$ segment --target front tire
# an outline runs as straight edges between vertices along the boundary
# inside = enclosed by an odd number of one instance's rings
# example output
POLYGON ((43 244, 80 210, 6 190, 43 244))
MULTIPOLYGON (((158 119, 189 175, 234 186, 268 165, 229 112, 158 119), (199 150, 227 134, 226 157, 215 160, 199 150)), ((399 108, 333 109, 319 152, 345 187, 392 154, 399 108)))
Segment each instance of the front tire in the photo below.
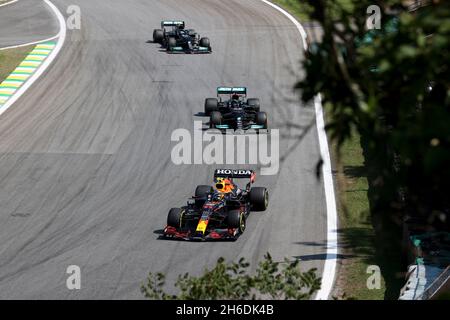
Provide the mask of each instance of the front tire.
MULTIPOLYGON (((205 198, 208 194, 213 192, 213 188, 211 186, 207 185, 198 185, 195 191, 195 196, 196 198, 198 197, 205 198)), ((197 207, 201 207, 204 205, 205 201, 204 199, 200 200, 195 199, 195 203, 197 207)))
POLYGON ((176 47, 177 43, 175 38, 172 37, 168 39, 167 48, 170 52, 172 49, 172 48, 176 47))
POLYGON ((171 208, 168 214, 167 221, 167 225, 171 227, 177 228, 177 229, 181 228, 182 224, 182 210, 179 208, 171 208))
POLYGON ((247 105, 255 111, 258 112, 260 111, 260 100, 257 98, 251 98, 247 99, 247 105))
POLYGON ((209 38, 204 37, 200 39, 200 43, 199 43, 201 47, 211 48, 210 47, 210 42, 209 38))
POLYGON ((153 40, 155 43, 159 43, 161 44, 163 40, 164 36, 164 34, 163 30, 159 29, 155 29, 153 32, 153 40))
POLYGON ((250 190, 249 199, 251 204, 254 211, 264 211, 267 209, 269 201, 269 195, 267 189, 263 187, 255 187, 250 190))
POLYGON ((210 126, 211 128, 215 128, 216 126, 221 124, 222 122, 222 115, 221 113, 217 111, 212 111, 210 115, 210 126))
POLYGON ((213 111, 218 111, 218 99, 216 98, 207 98, 205 101, 205 113, 208 117, 213 111))
POLYGON ((228 212, 228 226, 229 228, 238 229, 240 233, 244 233, 246 226, 246 218, 244 213, 239 210, 232 210, 228 212))
POLYGON ((267 129, 268 125, 267 114, 264 112, 258 112, 256 116, 256 123, 263 126, 263 129, 267 129))

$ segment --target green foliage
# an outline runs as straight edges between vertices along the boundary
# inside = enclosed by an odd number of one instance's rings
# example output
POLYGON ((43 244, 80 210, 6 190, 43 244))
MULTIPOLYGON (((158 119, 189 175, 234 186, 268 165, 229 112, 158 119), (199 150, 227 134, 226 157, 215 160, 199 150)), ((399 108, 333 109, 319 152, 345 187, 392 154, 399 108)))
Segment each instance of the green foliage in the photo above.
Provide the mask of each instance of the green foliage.
POLYGON ((301 1, 295 0, 271 0, 271 1, 292 13, 301 21, 304 22, 309 21, 309 15, 310 15, 312 11, 312 7, 310 6, 306 3, 301 1))
POLYGON ((210 270, 206 269, 203 275, 196 277, 186 274, 178 276, 175 286, 180 289, 177 295, 169 294, 164 291, 165 283, 165 275, 161 273, 154 274, 150 273, 145 284, 141 285, 141 291, 146 298, 161 300, 170 300, 174 299, 187 300, 203 300, 210 299, 214 300, 227 299, 237 300, 262 298, 271 299, 309 299, 320 287, 320 279, 316 275, 315 268, 305 272, 300 271, 297 260, 293 262, 286 260, 282 263, 275 262, 268 252, 259 264, 254 276, 249 274, 248 269, 250 265, 242 257, 238 262, 226 263, 223 258, 219 258, 214 268, 210 270))
MULTIPOLYGON (((446 1, 434 1, 414 12, 410 12, 396 1, 353 0, 345 6, 330 0, 307 0, 314 9, 311 17, 323 26, 324 40, 313 48, 304 64, 307 76, 296 85, 301 90, 303 101, 309 101, 320 92, 330 120, 327 128, 339 145, 348 140, 354 128, 368 141, 366 153, 377 166, 368 175, 373 177, 374 211, 389 213, 395 211, 400 214, 406 213, 427 218, 433 210, 444 211, 450 207, 447 193, 450 188, 450 82, 449 66, 450 36, 450 3, 446 1), (370 34, 370 41, 359 40, 368 38, 366 29, 367 7, 374 4, 380 5, 384 30, 370 34), (398 20, 394 28, 391 27, 393 19, 398 20)), ((446 221, 428 221, 447 229, 450 225, 448 216, 446 221)))

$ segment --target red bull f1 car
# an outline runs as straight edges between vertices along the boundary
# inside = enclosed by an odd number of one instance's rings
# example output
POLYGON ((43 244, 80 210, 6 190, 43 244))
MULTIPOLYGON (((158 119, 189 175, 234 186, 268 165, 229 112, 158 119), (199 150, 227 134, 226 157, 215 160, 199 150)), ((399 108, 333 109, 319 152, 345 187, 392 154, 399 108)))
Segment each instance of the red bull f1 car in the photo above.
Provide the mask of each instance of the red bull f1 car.
POLYGON ((215 185, 214 188, 208 185, 201 185, 196 188, 194 196, 187 201, 187 205, 180 208, 174 208, 170 209, 167 219, 167 225, 164 230, 163 235, 164 238, 170 238, 188 240, 236 240, 244 231, 246 227, 246 220, 251 211, 264 211, 268 208, 269 195, 266 187, 252 187, 256 176, 254 171, 250 170, 216 169, 214 176, 215 185), (249 179, 245 189, 241 189, 234 183, 234 179, 242 179, 245 178, 249 179))

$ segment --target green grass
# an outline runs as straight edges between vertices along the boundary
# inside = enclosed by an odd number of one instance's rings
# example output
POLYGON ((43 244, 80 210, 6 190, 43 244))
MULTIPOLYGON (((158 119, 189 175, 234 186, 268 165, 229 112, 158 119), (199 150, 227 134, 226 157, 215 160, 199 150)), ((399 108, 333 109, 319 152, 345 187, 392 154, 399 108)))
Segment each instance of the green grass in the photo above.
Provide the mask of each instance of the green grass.
POLYGON ((360 300, 394 300, 398 299, 400 289, 404 283, 403 276, 398 274, 402 271, 401 258, 398 235, 402 232, 394 227, 391 222, 378 213, 374 213, 371 209, 374 193, 370 186, 372 180, 372 185, 375 178, 368 173, 369 169, 372 173, 378 170, 378 164, 373 162, 371 157, 365 153, 366 142, 357 133, 353 133, 352 138, 343 144, 340 155, 333 158, 337 159, 339 194, 339 220, 340 246, 343 257, 341 261, 342 265, 339 271, 338 290, 346 297, 351 297, 360 300), (367 268, 372 265, 379 266, 381 273, 381 284, 380 289, 367 289, 367 282, 368 277, 367 268))
POLYGON ((31 45, 33 46, 28 46, 19 48, 9 49, 0 51, 0 83, 23 61, 30 51, 31 52, 35 46, 31 45))
POLYGON ((360 136, 355 132, 351 139, 343 144, 338 161, 338 175, 340 208, 339 212, 340 230, 340 246, 342 249, 343 258, 341 261, 339 288, 346 296, 361 300, 379 300, 384 299, 385 291, 385 283, 383 278, 381 278, 381 288, 369 290, 366 285, 368 277, 367 268, 371 265, 379 265, 379 258, 376 251, 376 239, 374 230, 371 219, 370 204, 368 193, 369 185, 365 165, 365 160, 360 140, 360 136))

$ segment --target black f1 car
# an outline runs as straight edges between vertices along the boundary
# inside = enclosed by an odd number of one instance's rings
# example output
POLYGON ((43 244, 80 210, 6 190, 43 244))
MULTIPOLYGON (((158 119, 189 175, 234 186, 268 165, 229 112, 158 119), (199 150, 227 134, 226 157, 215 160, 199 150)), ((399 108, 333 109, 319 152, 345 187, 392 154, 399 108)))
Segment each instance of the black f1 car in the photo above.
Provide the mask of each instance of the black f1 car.
POLYGON ((267 113, 260 111, 260 103, 259 99, 253 98, 246 99, 247 88, 243 87, 219 87, 217 90, 217 98, 207 98, 205 101, 205 114, 210 116, 210 128, 214 128, 222 130, 231 129, 237 130, 260 129, 268 129, 267 113), (225 95, 229 97, 227 101, 221 98, 225 95))
POLYGON ((188 200, 187 205, 180 208, 174 208, 170 209, 167 219, 167 225, 164 230, 163 237, 188 240, 208 240, 221 239, 236 240, 245 230, 247 217, 251 211, 264 211, 268 206, 269 197, 267 189, 263 187, 251 187, 255 180, 255 171, 248 170, 216 169, 214 176, 215 184, 215 189, 208 185, 201 185, 196 188, 195 192, 195 196, 188 200), (238 188, 233 181, 234 178, 249 178, 250 182, 246 186, 245 190, 238 188))
POLYGON ((211 53, 212 51, 210 41, 207 37, 202 37, 192 29, 185 29, 185 21, 161 21, 161 29, 155 29, 153 33, 153 40, 155 43, 159 43, 170 53, 178 53, 182 52, 189 53, 211 53))

